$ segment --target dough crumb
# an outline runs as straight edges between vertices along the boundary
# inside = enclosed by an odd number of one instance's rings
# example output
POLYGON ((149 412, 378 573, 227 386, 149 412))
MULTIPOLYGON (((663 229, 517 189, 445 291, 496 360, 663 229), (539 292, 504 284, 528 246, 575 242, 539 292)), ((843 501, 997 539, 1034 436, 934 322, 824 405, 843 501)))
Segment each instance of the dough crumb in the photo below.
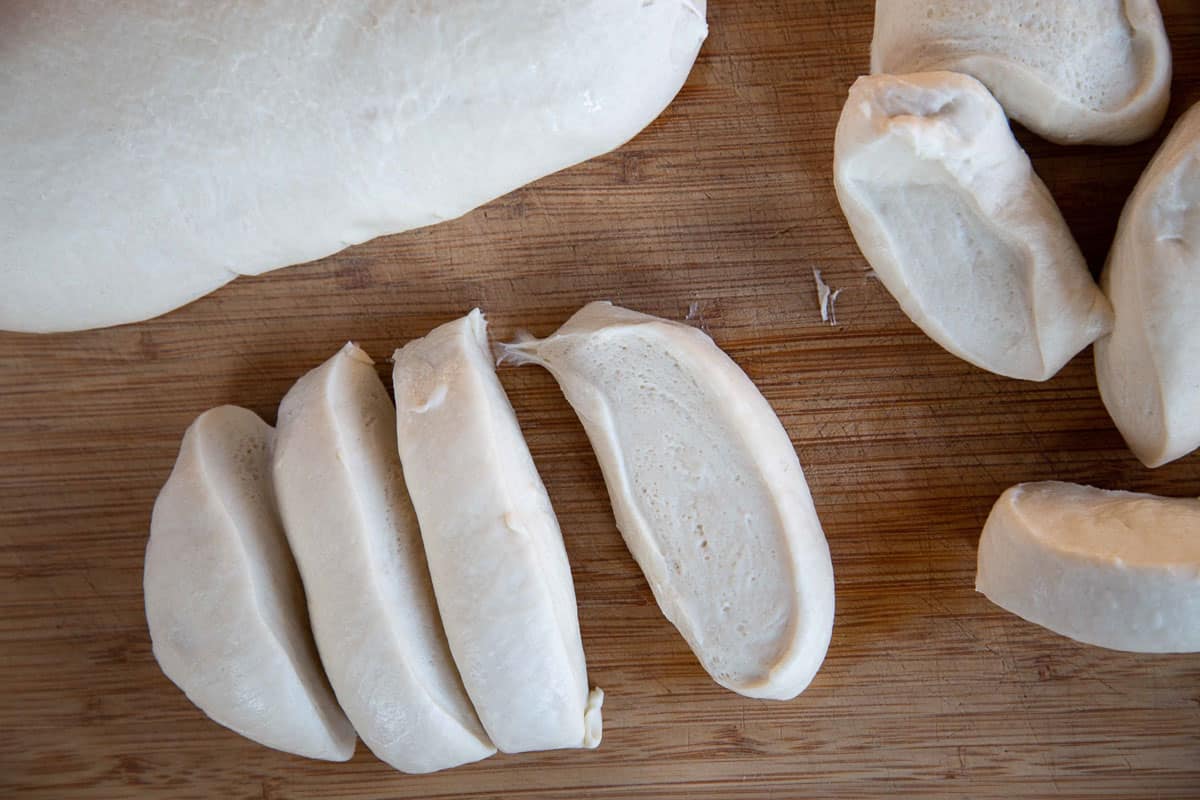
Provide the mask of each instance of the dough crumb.
POLYGON ((832 326, 837 326, 837 322, 835 304, 843 289, 832 290, 830 286, 823 280, 821 270, 813 267, 813 276, 815 281, 821 318, 825 322, 832 326))

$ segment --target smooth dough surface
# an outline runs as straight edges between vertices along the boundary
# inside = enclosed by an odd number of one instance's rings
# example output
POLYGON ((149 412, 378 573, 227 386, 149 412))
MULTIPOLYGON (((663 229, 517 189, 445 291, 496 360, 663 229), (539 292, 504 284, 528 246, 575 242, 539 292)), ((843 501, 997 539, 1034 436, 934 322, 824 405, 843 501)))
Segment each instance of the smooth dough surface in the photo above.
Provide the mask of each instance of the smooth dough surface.
POLYGON ((856 241, 875 273, 914 323, 946 350, 984 369, 1013 378, 1042 381, 1052 377, 1074 355, 1111 328, 1111 313, 1056 205, 1013 136, 1001 108, 980 82, 963 74, 936 72, 902 76, 880 75, 859 78, 851 88, 836 131, 834 165, 836 194, 856 241))
POLYGON ((993 602, 1024 619, 1081 642, 1117 650, 1152 653, 1200 651, 1200 500, 1167 498, 1050 481, 1013 486, 998 499, 986 523, 979 546, 976 588, 993 602))
POLYGON ((327 684, 308 625, 304 593, 276 511, 270 476, 273 430, 250 410, 224 405, 201 414, 186 431, 174 469, 155 502, 144 566, 144 599, 154 655, 166 675, 214 721, 269 747, 313 758, 345 762, 354 754, 355 734, 327 684))
POLYGON ((985 83, 1011 117, 1045 138, 1062 143, 1125 144, 1147 138, 1159 127, 1168 105, 1172 70, 1170 49, 1156 0, 877 0, 871 55, 871 72, 896 74, 944 70, 968 73, 985 83))
POLYGON ((1148 466, 1156 467, 1184 456, 1200 446, 1200 105, 1194 105, 1177 123, 1142 176, 1124 208, 1101 283, 1115 311, 1112 335, 1098 340, 1095 349, 1097 380, 1104 403, 1133 452, 1148 466))
POLYGON ((666 617, 677 627, 714 681, 734 691, 756 698, 791 699, 807 687, 823 661, 831 637, 834 609, 834 582, 829 550, 795 450, 772 408, 744 372, 700 330, 598 301, 587 305, 550 337, 505 346, 506 358, 543 365, 553 374, 582 422, 599 459, 618 526, 666 617))
POLYGON ((482 759, 495 752, 471 705, 455 667, 439 620, 416 517, 409 499, 396 446, 395 410, 369 356, 354 344, 348 344, 328 361, 299 379, 281 402, 273 473, 281 514, 307 593, 313 629, 324 667, 339 701, 366 745, 383 761, 406 773, 426 773, 482 759))
POLYGON ((141 320, 177 308, 235 278, 319 258, 364 240, 450 219, 533 180, 616 148, 651 122, 680 90, 707 31, 704 0, 438 0, 259 0, 175 0, 158 3, 123 0, 86 4, 64 0, 14 0, 0 5, 0 147, 5 177, 0 183, 0 329, 38 332, 85 329, 141 320))
POLYGON ((446 324, 395 352, 394 378, 399 450, 407 483, 418 518, 443 624, 465 687, 491 740, 505 753, 596 746, 600 743, 602 691, 589 694, 572 577, 557 520, 507 397, 495 373, 482 314, 477 309, 465 317, 446 324))

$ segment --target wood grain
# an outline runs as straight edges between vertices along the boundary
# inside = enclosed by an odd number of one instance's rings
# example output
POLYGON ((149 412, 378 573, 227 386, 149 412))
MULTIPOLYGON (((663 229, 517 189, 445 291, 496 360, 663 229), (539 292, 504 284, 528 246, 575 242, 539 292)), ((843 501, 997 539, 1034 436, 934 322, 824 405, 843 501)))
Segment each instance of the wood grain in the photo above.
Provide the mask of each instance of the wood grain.
MULTIPOLYGON (((245 279, 162 319, 105 331, 41 337, 0 334, 0 795, 41 798, 500 798, 1093 797, 1200 797, 1200 656, 1131 656, 1077 645, 1003 613, 972 591, 975 545, 989 506, 1002 489, 1021 480, 1055 478, 1176 495, 1200 494, 1200 455, 1151 472, 1130 457, 1102 409, 1086 353, 1046 385, 1020 383, 989 375, 958 361, 924 338, 869 275, 834 201, 830 171, 832 133, 847 86, 868 64, 870 0, 710 0, 711 37, 687 86, 656 124, 616 153, 538 182, 452 223, 372 242, 323 261, 257 279, 245 279), (501 339, 523 326, 544 335, 587 301, 600 297, 671 318, 695 317, 759 384, 787 426, 803 462, 832 548, 838 585, 837 623, 827 661, 811 689, 790 704, 748 700, 714 686, 660 613, 615 530, 600 476, 581 429, 547 373, 531 368, 501 370, 560 517, 572 561, 592 679, 609 692, 600 750, 507 756, 433 776, 409 777, 389 770, 363 749, 347 765, 311 762, 262 748, 211 723, 160 673, 152 657, 142 609, 141 568, 151 505, 173 462, 182 431, 197 413, 218 403, 242 403, 270 420, 291 382, 352 337, 380 359, 408 339, 479 304, 501 339), (821 324, 811 274, 815 266, 842 292, 836 328, 821 324)), ((1160 139, 1127 148, 1059 148, 1020 134, 1096 269, 1102 263, 1122 202, 1160 139)), ((1200 13, 1194 0, 1163 0, 1177 68, 1170 121, 1200 97, 1200 13)))

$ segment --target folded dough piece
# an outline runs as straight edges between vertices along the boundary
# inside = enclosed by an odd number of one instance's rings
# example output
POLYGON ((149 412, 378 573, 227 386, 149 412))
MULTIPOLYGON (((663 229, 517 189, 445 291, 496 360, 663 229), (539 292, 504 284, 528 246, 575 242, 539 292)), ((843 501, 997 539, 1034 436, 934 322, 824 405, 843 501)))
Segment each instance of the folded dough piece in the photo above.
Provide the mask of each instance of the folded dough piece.
POLYGON ((224 405, 201 414, 186 431, 174 469, 155 502, 144 566, 144 600, 154 655, 166 675, 212 720, 269 747, 313 758, 345 762, 354 752, 355 734, 326 683, 308 627, 304 594, 276 512, 270 477, 273 430, 250 410, 224 405))
POLYGON ((904 76, 880 75, 859 78, 851 88, 836 131, 834 167, 837 196, 857 243, 883 284, 923 331, 950 352, 982 368, 1009 377, 1041 381, 1051 377, 1080 350, 1110 329, 1111 313, 1057 207, 1009 129, 1002 110, 980 82, 961 74, 937 72, 904 76))
POLYGON ((453 218, 532 180, 616 148, 649 124, 679 91, 707 32, 704 0, 438 0, 258 0, 187 0, 164 6, 133 0, 88 4, 20 0, 0 10, 0 147, 6 165, 0 187, 0 329, 40 332, 85 329, 146 319, 184 304, 235 278, 322 257, 364 240, 453 218))
POLYGON ((1158 128, 1167 109, 1171 79, 1171 52, 1156 0, 888 0, 877 0, 871 55, 871 72, 892 74, 947 70, 970 74, 985 83, 1011 117, 1048 140, 1063 143, 1125 144, 1147 138, 1158 128))
POLYGON ((465 687, 491 739, 503 753, 597 746, 600 741, 602 691, 589 692, 570 569, 553 509, 491 361, 483 315, 475 310, 396 351, 394 372, 399 450, 409 491, 417 514, 442 621, 465 687))
POLYGON ((395 410, 369 356, 351 343, 299 380, 281 401, 273 477, 288 538, 304 580, 317 646, 336 695, 365 744, 383 761, 403 772, 426 773, 485 758, 495 752, 476 716, 455 667, 439 619, 418 528, 396 451, 395 410))
POLYGON ((1044 482, 1014 485, 999 498, 986 522, 979 546, 976 588, 997 605, 1029 621, 1079 641, 1116 650, 1151 653, 1200 651, 1200 500, 1164 498, 1146 494, 1104 490, 1062 482, 1044 482))
POLYGON ((550 337, 506 345, 506 358, 540 364, 552 372, 583 424, 601 465, 619 529, 667 618, 678 628, 708 673, 721 685, 749 697, 790 700, 808 686, 823 660, 831 637, 834 611, 834 581, 829 551, 795 450, 772 408, 743 371, 700 330, 597 301, 584 307, 550 337))
POLYGON ((1097 340, 1095 350, 1097 379, 1103 401, 1133 452, 1148 466, 1156 467, 1184 456, 1200 446, 1200 192, 1200 105, 1194 105, 1177 123, 1136 186, 1123 211, 1101 283, 1114 309, 1113 335, 1097 340))

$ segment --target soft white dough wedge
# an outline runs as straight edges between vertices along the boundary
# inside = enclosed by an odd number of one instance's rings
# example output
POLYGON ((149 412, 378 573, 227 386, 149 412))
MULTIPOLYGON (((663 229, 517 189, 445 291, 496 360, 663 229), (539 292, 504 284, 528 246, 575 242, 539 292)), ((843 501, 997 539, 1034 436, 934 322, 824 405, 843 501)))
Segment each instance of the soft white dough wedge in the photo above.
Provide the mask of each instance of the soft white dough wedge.
POLYGON ((1123 210, 1101 284, 1113 306, 1115 319, 1112 334, 1095 342, 1097 382, 1105 405, 1133 452, 1148 466, 1156 467, 1181 457, 1200 447, 1200 105, 1195 105, 1180 119, 1145 171, 1123 210))
POLYGON ((1048 379, 1083 348, 1110 329, 1112 315, 1054 201, 1012 135, 1002 110, 983 85, 969 76, 938 72, 903 76, 879 75, 859 78, 851 88, 836 131, 834 165, 837 197, 860 249, 880 279, 912 321, 948 351, 984 369, 1009 377, 1039 381, 1048 379))
POLYGON ((354 752, 355 734, 326 682, 309 629, 304 594, 276 512, 270 473, 273 430, 250 410, 224 405, 201 414, 186 431, 174 469, 155 502, 144 566, 144 601, 154 655, 166 675, 212 720, 268 747, 313 758, 346 761, 354 752))
POLYGON ((1163 498, 1152 495, 1101 489, 1054 481, 1015 485, 999 497, 984 527, 979 546, 976 588, 995 604, 1027 620, 1075 640, 1115 650, 1154 653, 1200 651, 1200 500, 1163 498))
POLYGON ((442 621, 465 687, 488 734, 500 750, 508 753, 562 748, 597 747, 602 736, 601 690, 589 694, 572 577, 559 527, 548 497, 492 363, 482 314, 475 310, 396 351, 394 371, 399 451, 420 527, 442 621))
POLYGON ((824 659, 831 636, 834 611, 834 584, 830 553, 794 448, 772 408, 743 371, 700 330, 597 301, 584 307, 550 337, 507 345, 505 358, 539 364, 551 371, 583 424, 599 460, 619 528, 665 616, 676 626, 709 674, 722 686, 754 698, 791 699, 807 687, 824 659))
POLYGON ((707 34, 705 0, 255 0, 187 0, 166 7, 137 0, 88 3, 20 0, 2 4, 0 63, 0 329, 40 332, 84 329, 141 320, 174 309, 237 278, 319 258, 368 239, 451 219, 540 177, 617 148, 649 124, 679 91, 707 34))
POLYGON ((495 752, 471 705, 455 667, 439 620, 416 518, 406 490, 397 450, 394 408, 368 354, 349 343, 339 353, 300 379, 281 402, 274 467, 275 485, 288 539, 304 580, 317 646, 337 698, 366 745, 383 761, 403 772, 426 773, 485 758, 495 752))
POLYGON ((1150 137, 1158 127, 1167 109, 1172 72, 1170 47, 1156 0, 877 0, 870 71, 894 74, 946 70, 970 74, 985 83, 1011 117, 1045 138, 1060 143, 1126 144, 1150 137))

